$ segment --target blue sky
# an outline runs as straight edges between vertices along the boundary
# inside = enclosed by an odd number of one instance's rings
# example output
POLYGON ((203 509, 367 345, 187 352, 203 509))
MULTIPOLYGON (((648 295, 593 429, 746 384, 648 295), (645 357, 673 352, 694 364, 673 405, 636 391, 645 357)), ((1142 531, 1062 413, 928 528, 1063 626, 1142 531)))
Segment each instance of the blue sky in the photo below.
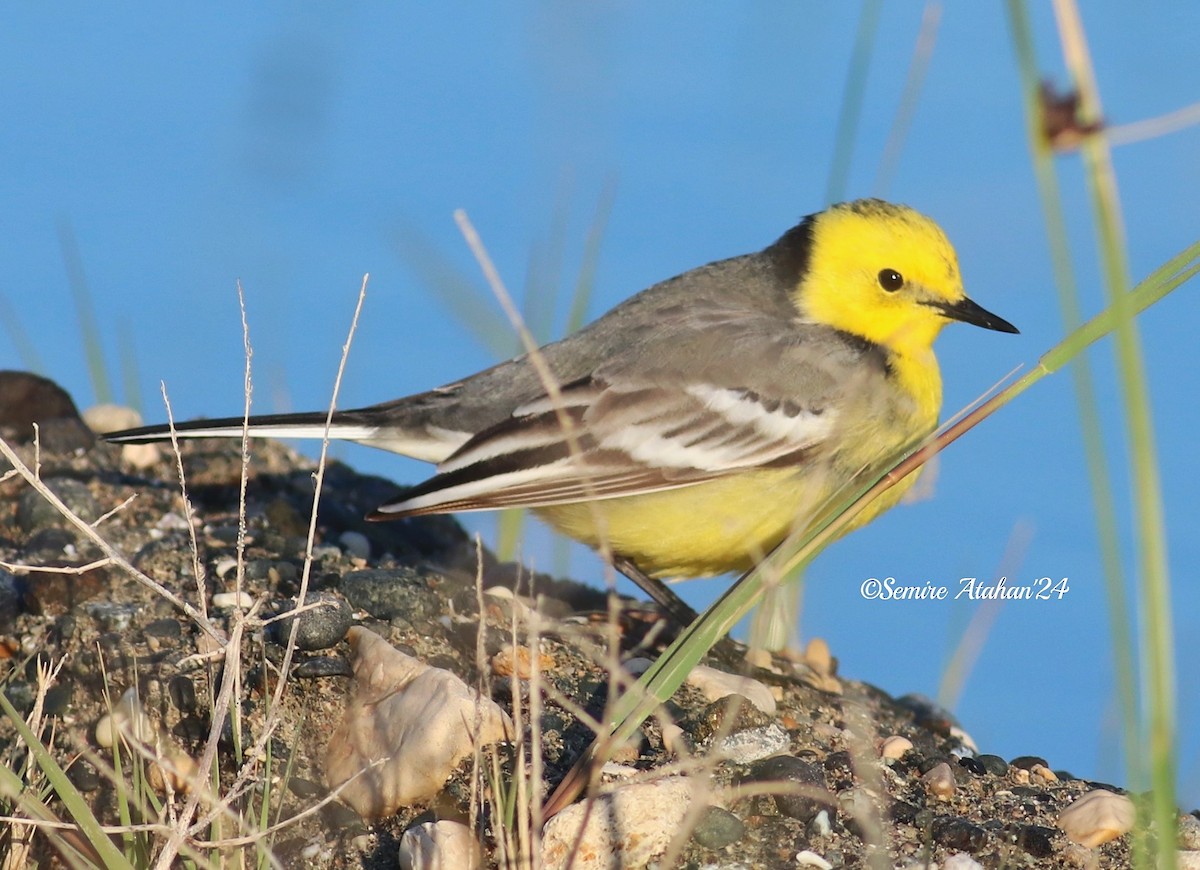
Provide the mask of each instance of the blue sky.
MULTIPOLYGON (((145 6, 9 9, 0 39, 0 93, 9 119, 0 132, 0 295, 36 350, 42 369, 88 406, 93 400, 59 237, 69 226, 95 299, 110 370, 122 344, 137 358, 139 390, 154 421, 159 380, 166 382, 178 417, 239 413, 243 363, 235 281, 246 288, 254 354, 257 411, 324 408, 362 274, 373 276, 343 391, 343 406, 370 404, 457 378, 494 361, 434 293, 424 261, 438 261, 483 287, 451 214, 466 208, 510 288, 573 286, 596 207, 610 185, 615 192, 597 263, 593 316, 649 284, 710 260, 758 249, 825 200, 843 84, 857 23, 857 4, 570 4, 524 3, 464 7, 457 15, 423 4, 207 5, 203 10, 145 6)), ((1033 752, 1077 774, 1122 782, 1107 614, 1071 383, 1065 373, 1043 382, 943 456, 933 499, 899 509, 834 546, 810 569, 802 631, 827 637, 845 672, 892 692, 935 694, 949 652, 977 607, 963 604, 864 601, 858 586, 871 575, 951 585, 964 575, 994 576, 1010 541, 1028 538, 1009 580, 1069 577, 1070 591, 1061 602, 1013 602, 1001 609, 956 710, 982 750, 1009 756, 1033 752)), ((1013 50, 1000 4, 946 4, 923 93, 895 173, 882 189, 877 174, 920 24, 921 4, 884 3, 846 194, 882 194, 933 215, 956 243, 970 294, 1023 330, 1019 337, 954 326, 939 341, 948 411, 959 409, 1020 363, 1028 365, 1063 335, 1028 153, 1013 50)), ((1163 471, 1179 653, 1180 771, 1185 803, 1200 804, 1200 619, 1195 608, 1197 368, 1190 360, 1200 314, 1194 283, 1140 318, 1163 471)), ((1200 101, 1199 5, 1176 0, 1152 8, 1084 9, 1108 119, 1125 124, 1200 101)), ((1135 278, 1200 236, 1200 128, 1117 149, 1116 163, 1135 278)), ((1086 193, 1077 157, 1058 160, 1087 312, 1103 304, 1086 193)), ((1125 554, 1133 566, 1123 432, 1109 342, 1094 350, 1106 439, 1114 454, 1125 554)), ((427 472, 422 465, 357 447, 339 454, 360 468, 412 482, 427 472)), ((1049 8, 1033 16, 1044 71, 1063 82, 1049 8)), ((575 577, 600 582, 598 560, 579 550, 569 564, 575 577)), ((695 604, 706 603, 721 586, 705 580, 680 588, 695 604)), ((553 560, 547 535, 531 537, 531 556, 545 567, 553 560)), ((4 336, 0 366, 29 364, 4 336)))

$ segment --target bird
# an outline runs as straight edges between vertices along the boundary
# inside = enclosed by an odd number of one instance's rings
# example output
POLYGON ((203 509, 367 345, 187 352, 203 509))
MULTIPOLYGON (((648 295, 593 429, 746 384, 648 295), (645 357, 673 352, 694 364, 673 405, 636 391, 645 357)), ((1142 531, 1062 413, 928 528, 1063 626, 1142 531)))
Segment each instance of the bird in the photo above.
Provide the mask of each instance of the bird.
MULTIPOLYGON (((954 247, 935 221, 909 206, 861 198, 808 215, 763 250, 703 265, 640 291, 580 330, 558 341, 435 389, 379 404, 333 413, 327 434, 433 463, 435 474, 369 513, 370 520, 509 508, 530 508, 557 530, 597 550, 681 624, 696 615, 663 581, 746 571, 795 529, 802 528, 864 472, 933 433, 942 406, 942 382, 933 343, 946 324, 957 321, 1008 334, 1019 330, 966 296, 954 247)), ((326 412, 253 415, 247 423, 250 436, 297 438, 326 436, 326 412)), ((242 436, 243 417, 176 423, 178 437, 242 436)), ((861 526, 896 504, 918 476, 914 473, 876 499, 845 531, 861 526)), ((115 443, 170 439, 171 427, 156 425, 106 434, 115 443)))

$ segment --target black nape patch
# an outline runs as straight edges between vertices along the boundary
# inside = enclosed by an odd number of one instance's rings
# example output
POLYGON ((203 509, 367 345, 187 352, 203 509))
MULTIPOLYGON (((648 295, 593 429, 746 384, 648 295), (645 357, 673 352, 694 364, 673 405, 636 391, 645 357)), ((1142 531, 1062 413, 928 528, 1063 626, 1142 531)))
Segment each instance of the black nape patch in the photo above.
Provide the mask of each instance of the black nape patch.
POLYGON ((813 238, 813 227, 817 215, 808 215, 796 226, 784 233, 766 252, 771 259, 778 280, 790 290, 796 288, 809 268, 813 238))

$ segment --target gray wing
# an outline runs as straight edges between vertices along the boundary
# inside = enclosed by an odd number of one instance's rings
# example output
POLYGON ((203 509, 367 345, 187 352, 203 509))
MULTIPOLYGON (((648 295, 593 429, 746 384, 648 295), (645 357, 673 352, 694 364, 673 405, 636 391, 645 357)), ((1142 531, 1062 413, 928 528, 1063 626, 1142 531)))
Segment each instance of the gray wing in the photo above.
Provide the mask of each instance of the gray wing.
POLYGON ((857 420, 858 405, 871 397, 885 376, 885 359, 877 348, 822 327, 743 313, 740 317, 693 305, 691 318, 725 318, 715 330, 674 329, 659 347, 638 344, 577 381, 563 385, 558 398, 544 394, 516 408, 507 419, 473 436, 439 465, 437 475, 379 510, 376 518, 451 511, 547 506, 597 498, 612 498, 688 486, 750 469, 783 466, 808 462, 835 441, 847 415, 857 420))

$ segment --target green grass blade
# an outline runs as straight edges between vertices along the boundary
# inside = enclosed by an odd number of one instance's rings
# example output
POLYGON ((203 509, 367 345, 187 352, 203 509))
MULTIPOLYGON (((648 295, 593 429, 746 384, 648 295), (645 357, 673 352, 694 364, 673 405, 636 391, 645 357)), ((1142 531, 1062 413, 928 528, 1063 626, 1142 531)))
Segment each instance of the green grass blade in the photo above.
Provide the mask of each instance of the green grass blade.
POLYGON ((402 260, 417 273, 418 277, 472 335, 483 346, 497 359, 504 359, 512 355, 511 332, 506 319, 490 305, 480 303, 487 295, 471 277, 437 248, 434 242, 422 233, 415 224, 403 223, 395 234, 394 240, 402 260))
POLYGON ((565 327, 565 334, 573 333, 584 325, 595 285, 595 276, 602 244, 615 201, 617 187, 615 179, 611 178, 606 181, 597 202, 596 211, 586 236, 579 271, 573 293, 565 327))
POLYGON ((124 403, 140 413, 144 406, 141 395, 139 370, 136 351, 137 345, 132 325, 126 317, 118 322, 119 336, 119 363, 124 394, 124 403))
POLYGON ((899 163, 904 144, 914 121, 935 45, 941 17, 942 9, 941 3, 928 1, 923 12, 921 26, 914 48, 904 86, 880 161, 873 187, 874 196, 886 199, 888 190, 899 163))
POLYGON ((113 393, 104 359, 98 322, 93 301, 93 295, 87 280, 77 240, 69 222, 62 220, 59 225, 59 236, 69 283, 74 299, 89 370, 98 403, 114 402, 113 393))
POLYGON ((853 152, 853 147, 863 106, 873 44, 883 5, 881 0, 864 0, 858 28, 845 83, 842 102, 835 134, 833 163, 831 167, 826 197, 828 203, 840 202, 845 198, 853 152))
POLYGON ((35 345, 21 324, 20 319, 5 295, 0 293, 0 320, 4 325, 22 363, 26 370, 40 374, 45 373, 45 368, 35 345))
POLYGON ((106 834, 82 795, 71 782, 67 775, 13 707, 4 693, 0 691, 0 709, 9 719, 32 755, 71 818, 103 860, 105 867, 119 869, 132 867, 106 834))
MULTIPOLYGON (((1091 195, 1107 294, 1116 315, 1115 346, 1118 373, 1125 413, 1135 508, 1141 619, 1140 649, 1148 711, 1147 752, 1151 782, 1151 807, 1156 831, 1156 867, 1165 868, 1175 866, 1175 839, 1164 832, 1173 831, 1177 815, 1175 784, 1176 718, 1173 625, 1162 490, 1141 340, 1129 301, 1129 268, 1114 168, 1105 135, 1087 135, 1080 146, 1091 195)), ((1055 9, 1066 60, 1079 92, 1079 122, 1084 125, 1098 124, 1102 118, 1099 94, 1078 9, 1072 0, 1056 0, 1055 9)))
MULTIPOLYGON (((1093 379, 1086 355, 1079 355, 1071 365, 1086 465, 1090 480, 1103 575, 1108 601, 1109 621, 1129 783, 1137 783, 1136 747, 1141 745, 1133 648, 1132 608, 1124 585, 1115 498, 1107 461, 1093 379)), ((1054 155, 1044 131, 1040 82, 1036 64, 1032 30, 1023 0, 1012 0, 1007 4, 1012 35, 1022 79, 1028 135, 1047 233, 1060 308, 1066 331, 1074 330, 1083 318, 1068 245, 1066 225, 1054 164, 1054 155)))

